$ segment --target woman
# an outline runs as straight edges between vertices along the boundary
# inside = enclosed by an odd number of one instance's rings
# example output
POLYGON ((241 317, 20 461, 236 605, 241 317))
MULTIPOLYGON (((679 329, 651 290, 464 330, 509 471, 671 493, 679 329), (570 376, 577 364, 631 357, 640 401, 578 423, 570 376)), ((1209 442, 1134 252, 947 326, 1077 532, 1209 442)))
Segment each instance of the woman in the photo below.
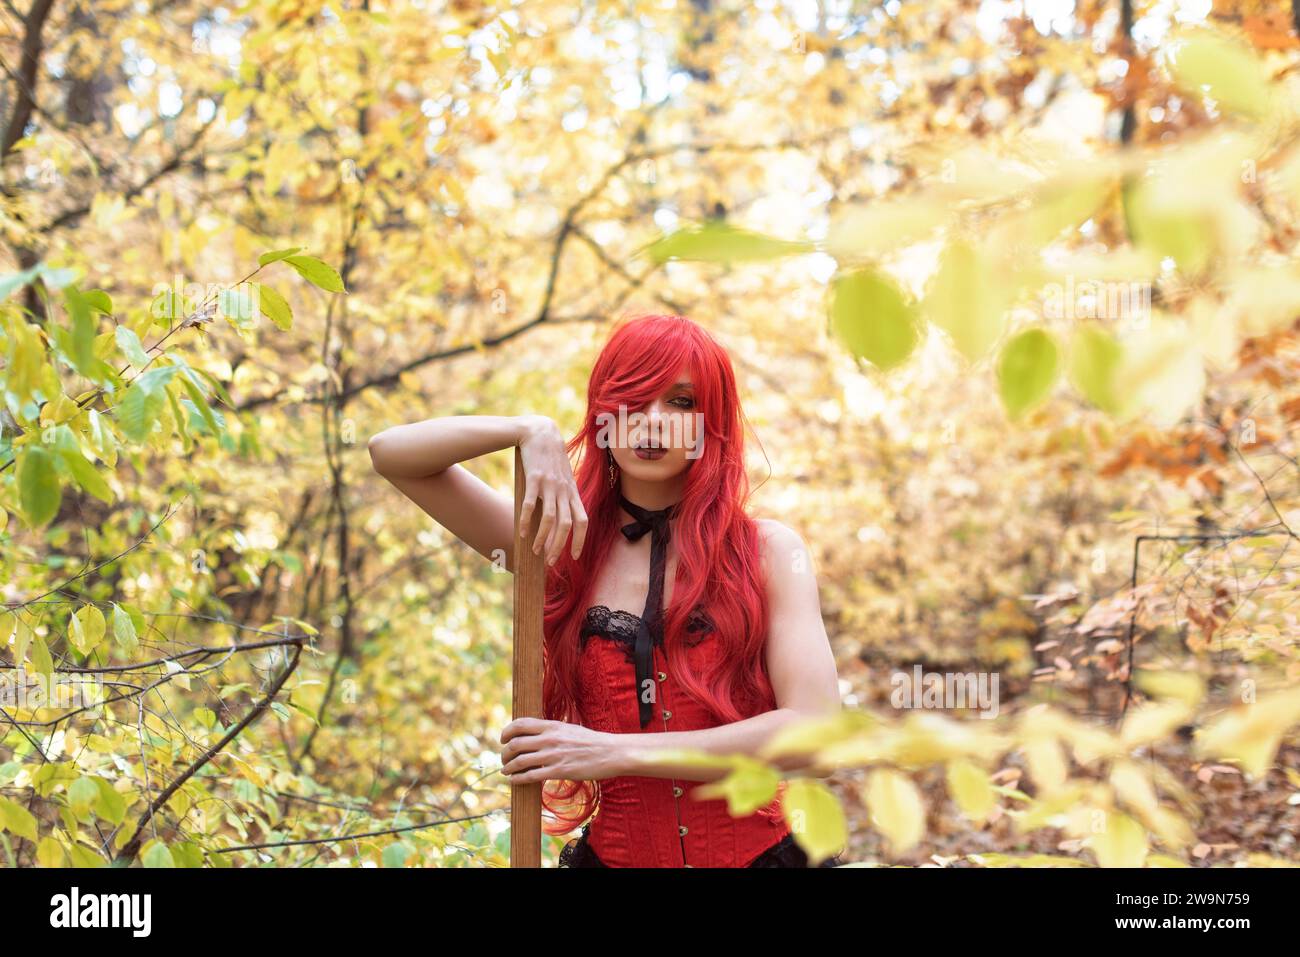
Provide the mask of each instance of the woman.
MULTIPOLYGON (((743 457, 743 420, 729 356, 701 327, 685 317, 650 315, 625 322, 615 330, 592 368, 584 426, 568 444, 548 417, 453 416, 386 429, 368 442, 374 468, 442 525, 489 559, 514 567, 513 502, 457 463, 518 444, 527 485, 519 528, 528 528, 536 508, 542 513, 532 549, 546 560, 544 719, 516 719, 502 731, 502 769, 513 783, 546 782, 542 803, 555 819, 546 832, 564 834, 597 813, 561 853, 560 866, 741 867, 808 867, 782 814, 781 793, 753 814, 732 818, 724 798, 698 799, 691 792, 726 773, 656 758, 655 749, 694 749, 717 755, 754 754, 783 725, 840 709, 836 668, 820 614, 817 584, 801 537, 777 521, 751 519, 742 508, 749 492, 743 457)), ((785 759, 784 771, 802 768, 804 755, 785 759)))

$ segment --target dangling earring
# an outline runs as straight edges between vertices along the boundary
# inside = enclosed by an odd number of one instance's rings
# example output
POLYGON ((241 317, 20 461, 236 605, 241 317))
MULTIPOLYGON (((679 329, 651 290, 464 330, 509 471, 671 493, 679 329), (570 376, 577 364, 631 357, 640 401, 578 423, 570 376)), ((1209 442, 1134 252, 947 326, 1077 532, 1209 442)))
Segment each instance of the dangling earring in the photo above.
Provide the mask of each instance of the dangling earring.
POLYGON ((617 479, 616 467, 614 459, 611 452, 607 449, 608 468, 609 480, 609 487, 612 488, 616 485, 617 479))

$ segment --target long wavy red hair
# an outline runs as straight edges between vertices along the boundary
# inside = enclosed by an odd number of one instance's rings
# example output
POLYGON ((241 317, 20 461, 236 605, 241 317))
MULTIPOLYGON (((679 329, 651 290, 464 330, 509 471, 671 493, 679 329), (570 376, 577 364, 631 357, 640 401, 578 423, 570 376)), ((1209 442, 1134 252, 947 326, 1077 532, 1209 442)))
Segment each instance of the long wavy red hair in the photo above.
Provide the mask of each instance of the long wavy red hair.
MULTIPOLYGON (((710 710, 720 723, 731 723, 775 707, 762 651, 769 621, 757 523, 744 511, 750 491, 744 463, 744 420, 729 356, 707 331, 688 318, 675 315, 644 315, 622 321, 613 331, 593 367, 588 384, 587 409, 582 429, 566 444, 571 457, 577 454, 574 477, 588 517, 588 533, 581 556, 574 561, 567 548, 548 573, 544 619, 544 715, 549 719, 581 724, 577 707, 578 635, 595 579, 617 531, 619 488, 609 486, 605 450, 597 444, 601 413, 618 416, 621 404, 629 414, 641 410, 669 387, 680 368, 690 368, 697 411, 703 414, 704 434, 701 454, 690 462, 673 532, 678 561, 671 603, 664 611, 664 646, 670 672, 682 691, 710 710), (707 609, 723 648, 715 674, 694 674, 683 665, 682 640, 690 610, 699 604, 707 609)), ((543 806, 555 819, 543 825, 547 834, 565 834, 585 821, 597 807, 600 781, 551 781, 543 788, 543 806)))

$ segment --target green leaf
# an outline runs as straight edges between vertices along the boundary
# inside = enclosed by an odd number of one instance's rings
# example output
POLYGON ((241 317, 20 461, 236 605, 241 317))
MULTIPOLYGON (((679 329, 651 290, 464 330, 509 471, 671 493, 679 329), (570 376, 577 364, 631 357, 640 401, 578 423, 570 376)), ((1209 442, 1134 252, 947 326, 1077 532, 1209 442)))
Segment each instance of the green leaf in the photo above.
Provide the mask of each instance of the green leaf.
POLYGON ((1272 84, 1267 68, 1248 46, 1207 30, 1198 31, 1175 43, 1172 49, 1170 67, 1175 83, 1185 91, 1200 93, 1203 89, 1219 104, 1228 110, 1254 118, 1261 118, 1267 115, 1271 106, 1272 84))
POLYGON ((1074 386, 1098 409, 1113 414, 1119 411, 1120 403, 1116 387, 1116 373, 1122 357, 1122 347, 1110 333, 1097 323, 1087 323, 1077 327, 1071 342, 1069 362, 1069 377, 1074 386))
POLYGON ((153 841, 141 856, 141 864, 147 868, 175 868, 175 862, 171 852, 166 845, 160 841, 153 841))
POLYGON ((137 376, 114 409, 118 421, 124 433, 133 441, 142 442, 147 439, 167 400, 165 393, 166 384, 179 370, 181 366, 173 365, 149 370, 137 376))
POLYGON ((293 247, 285 249, 264 253, 258 259, 259 266, 265 266, 272 263, 289 258, 300 251, 304 247, 293 247))
POLYGON ((185 310, 184 295, 171 289, 164 289, 151 302, 150 313, 156 320, 163 321, 169 324, 183 317, 185 310))
POLYGON ((141 367, 147 366, 150 360, 144 350, 137 334, 127 326, 120 325, 115 328, 115 340, 121 353, 134 365, 141 367))
POLYGON ((1057 378, 1059 370, 1059 352, 1054 339, 1043 329, 1029 329, 1012 338, 1002 352, 998 368, 999 389, 1004 404, 1012 419, 1017 418, 1047 398, 1057 378))
POLYGON ((163 401, 162 396, 152 392, 137 381, 128 388, 122 398, 114 408, 117 420, 124 434, 133 441, 139 442, 145 441, 160 413, 163 401))
POLYGON ((113 309, 111 297, 103 290, 96 289, 89 290, 82 294, 84 299, 91 308, 108 315, 112 315, 113 309))
POLYGON ((711 220, 698 226, 686 227, 663 237, 648 247, 647 253, 655 263, 677 260, 728 263, 744 261, 759 261, 806 253, 814 248, 810 243, 784 241, 732 226, 721 220, 711 220))
POLYGON ((115 642, 129 655, 134 654, 138 646, 138 639, 135 625, 129 614, 117 603, 113 603, 111 614, 111 624, 115 642))
POLYGON ((992 235, 993 249, 1017 248, 1036 250, 1060 237, 1063 232, 1072 231, 1094 215, 1113 190, 1113 181, 1106 175, 1078 178, 1071 174, 1049 180, 1033 190, 1031 205, 1025 211, 1009 216, 992 235))
POLYGON ((34 843, 38 841, 36 818, 21 805, 12 800, 5 798, 0 798, 0 823, 9 831, 34 843))
POLYGON ((339 273, 331 266, 319 259, 309 256, 290 255, 284 258, 285 262, 292 266, 301 275, 315 286, 329 292, 345 292, 344 285, 339 273))
POLYGON ((1215 247, 1215 235, 1213 225, 1203 213, 1194 209, 1189 211, 1159 200, 1154 176, 1149 177, 1125 185, 1122 194, 1122 202, 1127 230, 1135 245, 1158 260, 1172 259, 1181 271, 1191 276, 1200 274, 1209 263, 1215 247))
POLYGON ((182 841, 173 845, 171 849, 175 865, 182 868, 201 868, 204 863, 204 856, 202 850, 195 843, 188 841, 182 841))
POLYGON ((1002 334, 1009 298, 1004 284, 1000 284, 992 262, 975 247, 962 240, 953 240, 945 250, 924 304, 928 317, 950 335, 958 351, 973 363, 986 355, 1002 334))
POLYGON ((0 300, 6 298, 11 292, 28 284, 38 275, 38 267, 33 267, 26 270, 0 277, 0 300))
POLYGON ((892 281, 872 269, 860 269, 842 276, 834 282, 831 315, 832 332, 855 357, 867 360, 883 371, 892 369, 907 360, 920 342, 922 329, 917 310, 892 281))
POLYGON ((240 287, 221 290, 218 295, 218 307, 222 315, 239 327, 251 326, 255 318, 256 306, 254 302, 255 291, 252 283, 247 283, 240 287))
POLYGON ((127 807, 125 797, 113 787, 111 782, 103 778, 93 777, 94 782, 98 790, 98 816, 114 825, 119 825, 125 820, 127 807))
POLYGON ((944 199, 936 195, 920 192, 894 200, 873 199, 839 209, 830 219, 824 246, 825 251, 839 261, 887 255, 900 248, 914 244, 928 236, 949 218, 950 210, 944 199))
POLYGON ((77 370, 93 380, 95 374, 94 342, 98 325, 89 303, 82 294, 73 288, 65 290, 65 303, 72 320, 71 353, 69 357, 77 370))
POLYGON ((79 485, 87 492, 106 504, 110 504, 115 500, 111 488, 92 463, 86 459, 74 434, 67 425, 60 425, 57 431, 56 448, 60 458, 79 485))
POLYGON ((51 679, 53 671, 53 664, 52 657, 42 636, 32 633, 31 638, 31 660, 36 669, 37 673, 42 675, 47 682, 51 679))
POLYGON ((404 842, 398 841, 389 845, 384 849, 382 857, 384 868, 400 868, 405 866, 405 862, 413 853, 412 848, 404 842))
POLYGON ((293 318, 291 309, 287 300, 271 287, 265 284, 253 284, 256 286, 260 311, 280 329, 287 330, 291 328, 293 318))
POLYGON ((200 369, 190 370, 205 379, 213 388, 216 394, 228 408, 234 408, 234 403, 228 392, 219 380, 209 373, 200 369))
POLYGON ((164 390, 171 409, 177 432, 182 440, 184 453, 188 455, 194 447, 194 440, 190 432, 188 418, 180 407, 176 393, 173 388, 169 387, 164 390))
POLYGON ((203 393, 188 375, 182 375, 180 380, 190 399, 198 410, 213 436, 219 435, 220 427, 203 393))
POLYGON ((34 528, 46 525, 57 513, 61 503, 61 489, 53 455, 40 445, 28 445, 23 447, 19 457, 17 474, 21 505, 29 525, 34 528))
POLYGON ((95 778, 91 776, 81 776, 68 787, 68 801, 73 814, 79 819, 83 819, 99 800, 100 790, 95 778))

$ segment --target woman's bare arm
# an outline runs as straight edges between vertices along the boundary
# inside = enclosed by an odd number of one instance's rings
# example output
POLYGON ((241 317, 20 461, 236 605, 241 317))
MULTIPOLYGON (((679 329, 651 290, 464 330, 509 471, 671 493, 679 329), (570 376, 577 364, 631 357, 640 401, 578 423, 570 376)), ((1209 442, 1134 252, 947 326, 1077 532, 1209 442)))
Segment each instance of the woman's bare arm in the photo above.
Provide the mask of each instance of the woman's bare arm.
POLYGON ((453 416, 394 426, 375 434, 367 444, 374 468, 441 525, 490 560, 503 560, 506 568, 514 571, 514 498, 494 489, 458 463, 518 444, 522 453, 527 487, 520 527, 527 527, 539 496, 542 504, 542 519, 533 546, 535 552, 545 547, 548 563, 555 561, 572 531, 573 555, 579 554, 586 531, 586 515, 581 506, 561 433, 555 423, 545 416, 453 416))

